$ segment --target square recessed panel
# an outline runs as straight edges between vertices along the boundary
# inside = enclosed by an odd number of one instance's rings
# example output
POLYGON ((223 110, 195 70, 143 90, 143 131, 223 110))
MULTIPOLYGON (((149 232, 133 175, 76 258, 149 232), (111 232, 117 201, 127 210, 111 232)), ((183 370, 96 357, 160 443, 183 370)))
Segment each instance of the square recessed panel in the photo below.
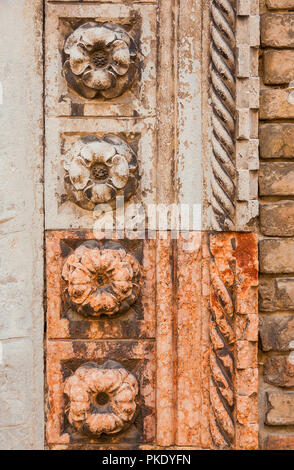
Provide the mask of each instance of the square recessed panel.
POLYGON ((122 341, 118 342, 108 341, 48 341, 47 346, 47 374, 48 398, 47 441, 50 447, 60 443, 69 448, 97 449, 106 447, 117 448, 121 445, 125 448, 134 448, 141 443, 153 443, 155 432, 155 376, 154 343, 150 340, 140 341, 122 341), (68 420, 68 398, 64 393, 64 387, 66 379, 74 374, 77 369, 86 363, 94 363, 98 366, 104 365, 106 361, 114 361, 118 363, 136 378, 138 386, 138 394, 136 398, 136 410, 131 422, 118 433, 110 434, 103 433, 99 436, 89 435, 77 430, 68 420))
POLYGON ((47 116, 146 116, 155 115, 156 101, 156 4, 132 4, 126 5, 117 3, 109 4, 82 4, 76 5, 47 4, 46 25, 46 110, 47 116), (101 26, 104 23, 113 23, 125 29, 130 37, 134 40, 137 48, 136 63, 137 75, 132 85, 120 96, 110 99, 99 98, 91 99, 84 98, 70 88, 62 73, 65 56, 63 50, 66 39, 75 29, 83 24, 94 21, 98 22, 101 26))
MULTIPOLYGON (((130 212, 134 204, 142 204, 144 210, 147 214, 147 204, 156 204, 156 141, 155 120, 151 118, 136 121, 131 119, 62 119, 48 118, 46 125, 45 196, 46 215, 45 219, 46 229, 83 228, 93 229, 96 220, 97 212, 83 208, 69 197, 64 178, 66 174, 64 167, 64 160, 66 154, 78 140, 89 135, 93 135, 101 139, 108 135, 114 135, 125 141, 136 155, 137 163, 136 188, 125 201, 125 208, 129 206, 130 212)), ((114 200, 119 193, 115 193, 114 200)))
MULTIPOLYGON (((47 259, 47 337, 54 339, 76 338, 93 339, 116 338, 155 338, 155 262, 155 240, 130 240, 124 239, 115 241, 129 254, 137 260, 141 266, 143 283, 136 301, 125 311, 110 315, 104 314, 99 317, 89 316, 78 312, 78 304, 73 304, 67 294, 67 284, 62 275, 63 267, 66 261, 80 245, 90 240, 97 240, 92 232, 79 231, 73 232, 58 232, 47 232, 46 237, 47 259)), ((102 247, 110 241, 105 239, 98 242, 102 247)))

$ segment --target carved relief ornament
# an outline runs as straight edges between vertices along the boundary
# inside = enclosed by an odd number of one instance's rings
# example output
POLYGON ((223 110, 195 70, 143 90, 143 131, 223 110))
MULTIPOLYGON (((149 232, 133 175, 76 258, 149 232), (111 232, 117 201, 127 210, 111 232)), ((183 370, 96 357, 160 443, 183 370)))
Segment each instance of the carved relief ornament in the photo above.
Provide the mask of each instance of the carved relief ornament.
POLYGON ((67 39, 64 46, 64 53, 66 58, 63 68, 63 74, 70 87, 80 95, 88 99, 93 99, 99 97, 106 99, 114 98, 122 94, 133 82, 135 78, 137 69, 135 61, 137 50, 135 43, 124 28, 110 22, 102 24, 92 21, 79 26, 67 39))
POLYGON ((89 317, 98 317, 103 314, 109 316, 127 311, 130 307, 138 298, 141 288, 141 268, 139 263, 135 257, 127 253, 123 247, 112 242, 108 242, 101 246, 95 240, 84 242, 67 259, 63 267, 62 276, 67 283, 66 292, 69 301, 75 308, 77 312, 89 317))
POLYGON ((110 204, 114 209, 116 196, 123 195, 126 200, 135 193, 138 183, 137 159, 135 153, 125 141, 116 135, 107 135, 100 139, 94 135, 89 135, 78 140, 66 154, 64 164, 65 172, 65 184, 66 190, 70 198, 77 204, 84 209, 89 210, 93 210, 97 204, 105 203, 110 204))
POLYGON ((138 384, 136 378, 118 363, 111 361, 107 361, 101 367, 94 363, 87 363, 78 368, 72 376, 66 379, 64 389, 64 393, 69 397, 68 414, 68 421, 79 431, 92 434, 96 436, 103 434, 114 434, 123 430, 133 419, 136 409, 136 397, 138 393, 138 384))
POLYGON ((211 161, 212 176, 211 181, 211 200, 212 228, 216 230, 234 230, 235 216, 235 178, 236 174, 235 161, 236 90, 235 65, 235 29, 236 15, 234 3, 229 0, 211 0, 211 52, 210 75, 211 87, 210 87, 212 114, 211 161))

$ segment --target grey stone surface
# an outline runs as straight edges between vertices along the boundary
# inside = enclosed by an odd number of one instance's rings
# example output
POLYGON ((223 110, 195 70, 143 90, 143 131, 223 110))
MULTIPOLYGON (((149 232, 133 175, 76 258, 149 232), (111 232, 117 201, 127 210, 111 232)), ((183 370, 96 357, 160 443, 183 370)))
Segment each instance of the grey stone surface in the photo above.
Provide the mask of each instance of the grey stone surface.
POLYGON ((43 447, 44 438, 43 431, 43 253, 43 214, 42 197, 43 151, 43 105, 42 40, 43 2, 39 0, 0 0, 0 23, 2 38, 0 45, 0 79, 3 90, 3 102, 0 106, 0 139, 1 143, 0 158, 0 340, 2 354, 0 358, 0 445, 1 449, 39 449, 43 447))
POLYGON ((33 404, 31 403, 32 389, 33 384, 31 380, 33 364, 33 353, 31 340, 26 339, 19 339, 15 340, 6 340, 0 342, 0 400, 1 404, 0 411, 0 420, 1 426, 6 427, 24 425, 30 417, 33 404))
POLYGON ((27 444, 31 443, 30 426, 15 426, 17 427, 0 428, 0 450, 27 450, 28 447, 36 448, 32 445, 27 444))

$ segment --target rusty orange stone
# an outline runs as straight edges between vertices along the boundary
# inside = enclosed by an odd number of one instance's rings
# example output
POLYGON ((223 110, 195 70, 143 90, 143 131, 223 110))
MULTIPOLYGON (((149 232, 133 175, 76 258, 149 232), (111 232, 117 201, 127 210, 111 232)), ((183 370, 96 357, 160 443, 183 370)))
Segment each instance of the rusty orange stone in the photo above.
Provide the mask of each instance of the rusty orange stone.
MULTIPOLYGON (((47 424, 47 441, 49 445, 64 444, 71 445, 72 440, 79 445, 86 444, 87 448, 99 448, 103 442, 111 446, 120 443, 132 442, 133 446, 138 442, 153 442, 155 433, 155 376, 154 343, 147 340, 114 342, 110 341, 60 341, 48 340, 47 345, 47 366, 48 400, 49 410, 47 424), (112 435, 108 435, 108 441, 95 436, 85 435, 84 430, 77 433, 75 427, 70 425, 67 416, 68 402, 64 392, 71 394, 72 390, 65 388, 69 377, 73 377, 79 367, 92 362, 95 367, 103 365, 106 361, 110 361, 114 359, 120 360, 120 366, 124 372, 125 378, 129 376, 138 389, 139 395, 137 401, 136 414, 133 409, 131 421, 127 430, 116 437, 112 435)), ((80 400, 81 396, 77 397, 77 389, 74 396, 80 400)))
MULTIPOLYGON (((79 338, 92 339, 130 337, 155 337, 155 240, 138 240, 129 242, 130 253, 120 240, 113 238, 110 242, 119 242, 125 253, 118 263, 112 258, 107 261, 115 265, 117 273, 113 274, 113 266, 111 266, 111 274, 119 278, 117 284, 120 290, 108 295, 107 289, 99 295, 95 294, 95 288, 99 288, 98 275, 98 270, 93 271, 87 248, 82 245, 88 241, 96 243, 97 239, 92 231, 53 231, 46 234, 47 276, 47 316, 48 338, 79 338), (129 276, 130 269, 134 274, 134 264, 138 273, 140 269, 140 277, 131 279, 122 284, 121 276, 129 276), (85 266, 79 262, 79 267, 73 267, 78 261, 77 249, 83 249, 85 266), (125 313, 120 314, 118 305, 125 305, 125 313), (92 303, 93 308, 88 308, 90 314, 87 315, 87 303, 92 303), (105 313, 103 321, 99 321, 100 312, 105 313), (116 314, 115 321, 110 318, 112 313, 116 314), (69 282, 68 273, 71 268, 71 276, 69 282), (121 301, 117 305, 116 299, 121 301)), ((108 240, 102 240, 101 244, 109 242, 108 240)), ((114 252, 111 256, 120 256, 114 252)), ((108 254, 112 250, 105 250, 108 254)))
MULTIPOLYGON (((112 324, 107 316, 97 319, 77 318, 77 314, 65 316, 64 305, 62 271, 65 260, 86 240, 93 240, 91 232, 51 232, 47 233, 48 277, 48 355, 47 370, 49 394, 49 410, 47 438, 52 448, 101 448, 100 436, 84 435, 68 418, 68 403, 64 388, 67 377, 74 377, 79 368, 92 361, 99 367, 107 360, 116 361, 135 377, 139 385, 137 411, 141 424, 141 433, 132 422, 132 439, 128 430, 118 433, 118 441, 113 437, 106 438, 105 445, 115 450, 117 442, 124 448, 137 444, 142 448, 154 448, 257 449, 257 338, 258 326, 257 303, 257 239, 254 234, 193 232, 176 240, 158 233, 156 239, 132 242, 127 240, 119 241, 140 263, 142 271, 141 318, 131 314, 133 324, 120 325, 122 316, 113 316, 112 324)), ((86 419, 88 397, 70 416, 86 419)), ((95 429, 101 430, 107 424, 98 420, 95 429)), ((76 391, 78 395, 89 388, 79 385, 76 391)))

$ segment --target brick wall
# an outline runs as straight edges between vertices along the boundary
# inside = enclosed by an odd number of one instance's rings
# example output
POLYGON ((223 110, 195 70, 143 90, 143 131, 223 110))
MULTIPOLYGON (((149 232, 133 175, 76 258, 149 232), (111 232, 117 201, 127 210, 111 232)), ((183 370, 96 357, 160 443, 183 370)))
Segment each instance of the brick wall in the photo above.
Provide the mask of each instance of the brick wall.
POLYGON ((261 0, 261 49, 260 74, 262 78, 261 85, 260 116, 260 167, 259 184, 260 206, 260 241, 259 245, 260 275, 259 304, 260 314, 260 416, 260 447, 264 449, 294 449, 294 257, 294 81, 294 42, 294 0, 261 0))

